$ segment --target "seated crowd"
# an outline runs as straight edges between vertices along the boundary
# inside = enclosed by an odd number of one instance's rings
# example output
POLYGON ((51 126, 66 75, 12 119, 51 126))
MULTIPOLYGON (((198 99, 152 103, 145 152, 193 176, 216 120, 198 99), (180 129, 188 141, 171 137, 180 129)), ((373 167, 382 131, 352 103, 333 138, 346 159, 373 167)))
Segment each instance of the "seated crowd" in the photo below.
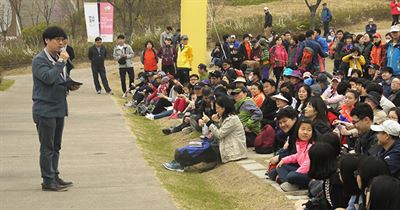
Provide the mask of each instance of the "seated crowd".
POLYGON ((218 44, 212 53, 212 65, 215 71, 208 71, 206 64, 198 64, 198 74, 189 75, 188 83, 182 84, 169 72, 143 73, 139 75, 139 84, 134 85, 133 98, 125 105, 133 108, 140 114, 151 120, 167 118, 179 120, 178 125, 162 129, 162 133, 168 135, 179 132, 187 133, 195 131, 202 133, 198 142, 190 142, 187 146, 177 149, 173 160, 163 164, 166 169, 183 172, 186 168, 201 162, 210 163, 224 163, 247 158, 247 147, 253 148, 259 154, 275 154, 269 161, 266 177, 278 183, 285 192, 308 188, 310 199, 306 204, 306 209, 316 205, 323 209, 400 209, 400 202, 398 198, 400 191, 400 107, 400 35, 398 26, 393 26, 387 43, 381 40, 381 34, 362 34, 356 43, 354 34, 339 30, 330 35, 332 40, 329 45, 317 30, 291 36, 290 31, 281 36, 276 35, 272 41, 261 36, 253 37, 249 34, 244 34, 242 44, 235 40, 236 36, 224 35, 224 43, 218 44), (328 57, 334 61, 333 75, 328 73, 326 65, 328 57))

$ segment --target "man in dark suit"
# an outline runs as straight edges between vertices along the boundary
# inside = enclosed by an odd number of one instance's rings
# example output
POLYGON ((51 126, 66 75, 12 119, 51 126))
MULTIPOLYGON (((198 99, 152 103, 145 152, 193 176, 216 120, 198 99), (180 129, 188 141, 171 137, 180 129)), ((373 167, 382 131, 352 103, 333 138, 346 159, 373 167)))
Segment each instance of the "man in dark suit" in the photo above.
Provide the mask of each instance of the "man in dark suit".
POLYGON ((44 31, 42 36, 45 46, 44 50, 34 57, 32 63, 33 87, 32 97, 33 103, 32 110, 34 123, 35 122, 40 142, 40 161, 41 175, 43 179, 42 190, 47 191, 65 191, 68 186, 72 185, 72 182, 63 181, 59 176, 58 165, 60 153, 62 134, 64 126, 64 119, 68 114, 67 102, 66 98, 69 90, 73 91, 79 89, 80 85, 74 84, 67 74, 65 66, 69 56, 67 52, 63 49, 63 41, 66 36, 65 32, 59 27, 49 27, 44 31))
POLYGON ((68 42, 68 38, 69 37, 65 38, 63 42, 64 44, 64 48, 69 55, 70 56, 68 62, 67 60, 66 66, 68 75, 70 75, 71 70, 75 67, 73 66, 72 61, 74 60, 75 56, 74 49, 70 46, 68 45, 69 41, 68 42))
POLYGON ((104 62, 105 59, 107 54, 106 48, 102 45, 102 40, 100 37, 96 37, 98 38, 95 38, 95 44, 91 47, 90 47, 88 52, 88 56, 91 61, 91 65, 94 83, 96 91, 99 95, 101 92, 101 87, 98 79, 98 75, 100 74, 101 80, 106 93, 111 95, 114 93, 112 93, 107 80, 105 67, 104 62))

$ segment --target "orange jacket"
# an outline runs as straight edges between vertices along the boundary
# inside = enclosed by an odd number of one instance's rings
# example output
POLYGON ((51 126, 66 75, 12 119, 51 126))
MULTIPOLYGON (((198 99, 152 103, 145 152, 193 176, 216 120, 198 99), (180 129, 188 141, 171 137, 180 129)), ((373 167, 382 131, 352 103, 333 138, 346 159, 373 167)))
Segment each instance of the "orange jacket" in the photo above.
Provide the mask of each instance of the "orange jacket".
POLYGON ((381 42, 379 46, 377 46, 374 44, 371 51, 371 64, 375 64, 379 66, 380 67, 382 67, 384 63, 386 56, 386 46, 385 44, 381 42))

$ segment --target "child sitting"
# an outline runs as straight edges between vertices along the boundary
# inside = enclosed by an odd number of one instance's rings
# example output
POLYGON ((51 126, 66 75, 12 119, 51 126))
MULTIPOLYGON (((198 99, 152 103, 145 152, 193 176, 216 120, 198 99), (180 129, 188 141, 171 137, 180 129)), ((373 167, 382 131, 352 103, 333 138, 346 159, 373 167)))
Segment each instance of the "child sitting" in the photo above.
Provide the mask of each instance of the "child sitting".
POLYGON ((278 163, 277 168, 273 169, 269 174, 269 176, 272 180, 276 180, 280 185, 281 189, 286 192, 290 191, 294 191, 300 189, 307 189, 310 179, 307 175, 310 167, 310 160, 308 154, 308 152, 314 140, 314 134, 311 121, 307 119, 301 119, 298 125, 298 131, 296 145, 296 153, 292 155, 282 158, 280 162, 278 163))
POLYGON ((188 104, 189 100, 189 91, 188 87, 183 87, 180 85, 176 86, 175 85, 174 89, 176 96, 173 106, 173 113, 168 117, 171 119, 177 119, 180 114, 185 110, 188 104))

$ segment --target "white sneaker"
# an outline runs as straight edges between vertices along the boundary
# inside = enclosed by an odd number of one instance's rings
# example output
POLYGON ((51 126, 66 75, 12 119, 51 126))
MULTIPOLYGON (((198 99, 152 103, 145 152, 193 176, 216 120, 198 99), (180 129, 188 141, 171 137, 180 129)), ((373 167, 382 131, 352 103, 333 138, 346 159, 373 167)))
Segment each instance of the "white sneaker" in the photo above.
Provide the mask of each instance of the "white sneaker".
POLYGON ((132 107, 133 103, 132 101, 129 101, 123 105, 126 107, 132 107))
POLYGON ((285 182, 280 185, 280 186, 283 191, 287 192, 296 191, 300 189, 299 186, 298 186, 294 184, 290 184, 289 182, 285 182))
POLYGON ((122 96, 122 98, 127 98, 127 94, 125 92, 122 96))
POLYGON ((154 115, 152 114, 147 114, 145 117, 150 120, 154 120, 154 115))

